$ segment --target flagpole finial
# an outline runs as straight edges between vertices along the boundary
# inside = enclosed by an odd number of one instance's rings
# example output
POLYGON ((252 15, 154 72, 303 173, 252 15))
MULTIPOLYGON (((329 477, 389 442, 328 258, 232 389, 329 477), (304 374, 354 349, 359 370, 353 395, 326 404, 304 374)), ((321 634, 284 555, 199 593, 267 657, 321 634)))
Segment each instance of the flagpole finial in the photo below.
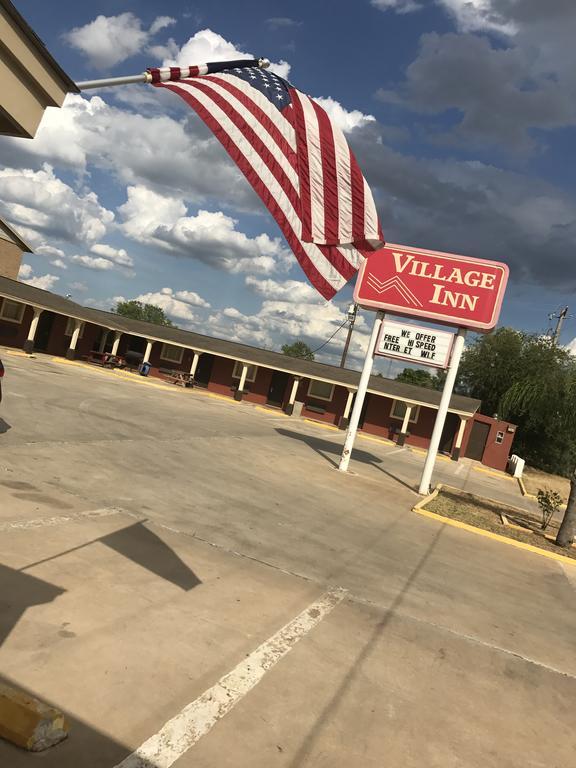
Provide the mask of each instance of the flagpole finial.
POLYGON ((261 68, 265 69, 269 68, 271 63, 269 59, 265 58, 259 58, 258 61, 258 66, 261 68))

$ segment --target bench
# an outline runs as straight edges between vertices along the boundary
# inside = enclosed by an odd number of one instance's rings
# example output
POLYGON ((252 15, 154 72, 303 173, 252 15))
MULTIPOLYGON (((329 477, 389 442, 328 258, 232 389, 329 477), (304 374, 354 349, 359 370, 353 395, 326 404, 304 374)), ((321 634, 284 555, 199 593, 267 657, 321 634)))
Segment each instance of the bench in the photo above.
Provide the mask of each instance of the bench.
POLYGON ((161 370, 160 372, 170 381, 176 385, 187 387, 192 387, 194 382, 192 376, 189 372, 170 370, 161 370))

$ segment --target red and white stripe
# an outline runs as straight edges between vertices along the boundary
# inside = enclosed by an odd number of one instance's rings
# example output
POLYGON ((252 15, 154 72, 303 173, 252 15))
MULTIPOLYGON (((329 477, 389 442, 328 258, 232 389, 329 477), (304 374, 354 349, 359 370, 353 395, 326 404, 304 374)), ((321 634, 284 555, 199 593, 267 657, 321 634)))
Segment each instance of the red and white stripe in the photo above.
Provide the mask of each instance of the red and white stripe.
POLYGON ((251 184, 275 219, 303 269, 312 283, 325 298, 330 299, 357 271, 365 255, 384 244, 372 195, 342 134, 318 105, 298 91, 290 89, 294 107, 286 107, 282 113, 262 94, 243 80, 229 74, 219 73, 172 82, 157 82, 158 86, 168 88, 182 97, 199 115, 219 140, 251 184))

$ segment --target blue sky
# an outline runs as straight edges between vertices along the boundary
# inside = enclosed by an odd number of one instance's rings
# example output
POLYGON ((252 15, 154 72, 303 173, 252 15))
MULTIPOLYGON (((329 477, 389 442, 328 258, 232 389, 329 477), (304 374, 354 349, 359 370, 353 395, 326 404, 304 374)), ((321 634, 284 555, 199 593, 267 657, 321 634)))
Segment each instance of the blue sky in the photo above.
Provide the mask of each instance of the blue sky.
MULTIPOLYGON (((165 13, 153 2, 45 3, 17 0, 15 4, 68 74, 76 80, 136 73, 163 63, 193 64, 244 54, 266 56, 301 90, 319 99, 344 129, 374 193, 387 240, 508 262, 512 274, 500 322, 537 333, 547 330, 549 314, 567 303, 576 311, 574 140, 576 136, 576 79, 572 52, 576 31, 576 5, 570 0, 344 0, 171 3, 165 13)), ((88 92, 68 98, 63 110, 49 109, 34 141, 0 138, 0 213, 34 246, 21 278, 86 303, 108 309, 117 297, 137 298, 161 305, 179 326, 270 348, 300 337, 316 348, 340 326, 353 289, 349 285, 329 304, 311 290, 273 221, 229 159, 193 113, 175 95, 142 85, 88 92), (166 238, 162 243, 152 233, 165 226, 166 238)), ((363 312, 352 344, 352 362, 359 366, 371 316, 363 312)), ((323 351, 325 361, 337 360, 344 340, 343 331, 323 351)), ((568 319, 561 341, 576 349, 576 320, 568 319)))

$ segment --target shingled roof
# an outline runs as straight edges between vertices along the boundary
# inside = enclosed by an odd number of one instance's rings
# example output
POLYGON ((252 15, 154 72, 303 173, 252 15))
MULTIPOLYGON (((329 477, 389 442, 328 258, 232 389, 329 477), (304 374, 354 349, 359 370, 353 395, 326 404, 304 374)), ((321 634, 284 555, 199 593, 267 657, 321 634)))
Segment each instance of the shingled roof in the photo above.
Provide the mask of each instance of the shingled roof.
MULTIPOLYGON (((357 389, 360 372, 319 362, 290 357, 278 352, 201 334, 192 331, 135 320, 110 312, 83 306, 62 296, 4 277, 0 277, 0 296, 15 300, 116 331, 223 357, 254 365, 347 387, 351 389, 357 389)), ((426 407, 438 408, 442 392, 393 380, 381 376, 371 375, 368 392, 426 407)), ((451 399, 449 411, 470 417, 480 408, 481 401, 454 393, 451 399)))

